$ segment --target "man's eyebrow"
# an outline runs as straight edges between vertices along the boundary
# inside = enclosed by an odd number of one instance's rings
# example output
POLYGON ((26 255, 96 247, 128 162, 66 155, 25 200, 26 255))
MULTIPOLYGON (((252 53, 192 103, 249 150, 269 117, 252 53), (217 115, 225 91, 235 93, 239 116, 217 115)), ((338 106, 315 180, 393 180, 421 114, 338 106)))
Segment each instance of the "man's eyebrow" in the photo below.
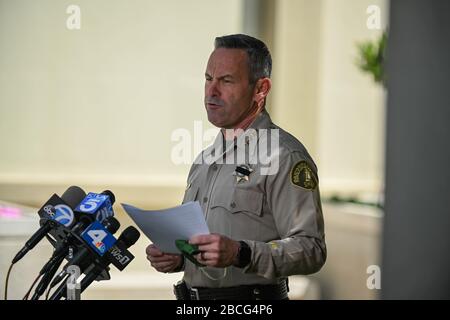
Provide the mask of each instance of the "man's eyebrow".
MULTIPOLYGON (((217 78, 220 80, 226 78, 234 78, 232 74, 226 74, 217 78)), ((209 77, 212 78, 212 76, 210 74, 206 73, 205 72, 205 77, 209 77)))

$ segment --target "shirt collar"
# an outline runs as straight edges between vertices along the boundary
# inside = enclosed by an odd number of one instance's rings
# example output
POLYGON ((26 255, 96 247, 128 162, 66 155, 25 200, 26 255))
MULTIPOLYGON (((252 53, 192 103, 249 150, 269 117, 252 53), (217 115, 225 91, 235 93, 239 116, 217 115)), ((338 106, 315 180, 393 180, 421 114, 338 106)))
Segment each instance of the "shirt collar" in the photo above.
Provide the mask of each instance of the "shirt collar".
POLYGON ((203 154, 210 159, 211 163, 215 162, 226 154, 230 152, 234 149, 234 145, 236 145, 238 151, 245 152, 245 147, 250 144, 249 139, 256 139, 255 143, 251 144, 251 149, 246 150, 251 154, 254 152, 259 139, 258 132, 259 129, 268 129, 271 127, 272 123, 269 113, 264 109, 257 115, 255 119, 251 124, 236 140, 235 144, 231 143, 223 152, 223 147, 224 141, 222 131, 219 131, 212 145, 205 149, 203 154))

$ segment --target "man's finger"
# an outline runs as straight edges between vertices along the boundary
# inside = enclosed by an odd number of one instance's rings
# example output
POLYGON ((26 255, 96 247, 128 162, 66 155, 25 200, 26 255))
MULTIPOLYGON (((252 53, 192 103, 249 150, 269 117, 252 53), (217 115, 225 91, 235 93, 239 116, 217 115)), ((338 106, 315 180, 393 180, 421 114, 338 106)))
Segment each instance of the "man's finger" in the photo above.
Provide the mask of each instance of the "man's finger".
POLYGON ((156 246, 152 244, 147 247, 146 250, 147 255, 156 256, 160 256, 164 254, 164 253, 159 250, 156 246))
POLYGON ((206 235, 197 235, 190 238, 189 241, 190 244, 203 245, 205 245, 211 243, 215 241, 216 237, 210 234, 206 235))
POLYGON ((162 269, 171 267, 171 268, 175 267, 176 263, 173 261, 169 261, 171 262, 152 262, 152 265, 155 269, 160 270, 162 269))
POLYGON ((214 252, 218 252, 219 250, 217 249, 218 247, 216 243, 214 242, 210 243, 201 245, 198 245, 198 249, 199 251, 214 252))
POLYGON ((171 267, 166 267, 159 270, 158 271, 165 273, 167 273, 173 271, 175 268, 175 266, 169 266, 171 267))
POLYGON ((161 256, 150 256, 149 259, 150 260, 153 262, 164 262, 177 261, 177 256, 167 255, 163 255, 161 256))
POLYGON ((201 252, 195 256, 196 259, 199 263, 204 264, 205 264, 205 261, 202 256, 203 254, 203 252, 201 252))

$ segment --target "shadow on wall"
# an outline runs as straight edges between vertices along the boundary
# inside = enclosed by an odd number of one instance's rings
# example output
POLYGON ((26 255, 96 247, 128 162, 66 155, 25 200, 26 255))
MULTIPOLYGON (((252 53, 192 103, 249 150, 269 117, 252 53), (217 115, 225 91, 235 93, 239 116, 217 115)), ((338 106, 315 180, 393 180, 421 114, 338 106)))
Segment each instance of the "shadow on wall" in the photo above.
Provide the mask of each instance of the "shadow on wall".
POLYGON ((382 220, 383 213, 379 208, 350 204, 329 204, 323 203, 323 209, 328 255, 326 263, 320 272, 309 277, 319 282, 322 299, 379 299, 379 289, 369 289, 368 284, 374 288, 373 269, 378 269, 380 265, 380 252, 382 220))

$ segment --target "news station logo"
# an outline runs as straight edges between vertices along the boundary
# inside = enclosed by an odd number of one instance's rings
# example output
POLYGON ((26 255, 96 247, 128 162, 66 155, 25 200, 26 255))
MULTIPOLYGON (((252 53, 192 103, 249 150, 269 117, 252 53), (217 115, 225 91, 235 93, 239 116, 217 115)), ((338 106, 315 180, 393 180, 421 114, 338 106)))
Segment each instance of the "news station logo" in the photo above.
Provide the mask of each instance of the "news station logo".
POLYGON ((106 245, 102 242, 99 242, 95 243, 95 246, 99 252, 104 253, 106 252, 106 245))
POLYGON ((110 199, 108 195, 94 193, 90 192, 77 207, 75 211, 81 212, 89 214, 96 214, 96 220, 100 221, 100 222, 104 221, 107 217, 113 216, 112 204, 110 199))
POLYGON ((74 219, 74 214, 72 210, 69 206, 63 204, 59 204, 54 207, 55 211, 55 213, 53 217, 54 220, 67 227, 68 227, 73 223, 74 219))
POLYGON ((82 237, 96 253, 102 256, 115 244, 117 240, 99 221, 95 221, 82 232, 82 237))
POLYGON ((64 204, 60 197, 59 198, 55 193, 47 202, 37 213, 43 218, 49 218, 65 226, 65 227, 69 227, 73 223, 74 219, 74 213, 72 209, 68 205, 64 204))

